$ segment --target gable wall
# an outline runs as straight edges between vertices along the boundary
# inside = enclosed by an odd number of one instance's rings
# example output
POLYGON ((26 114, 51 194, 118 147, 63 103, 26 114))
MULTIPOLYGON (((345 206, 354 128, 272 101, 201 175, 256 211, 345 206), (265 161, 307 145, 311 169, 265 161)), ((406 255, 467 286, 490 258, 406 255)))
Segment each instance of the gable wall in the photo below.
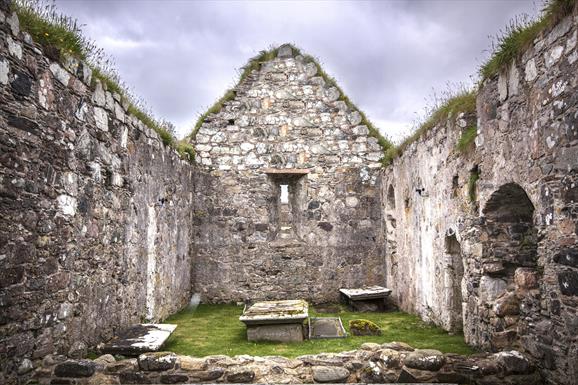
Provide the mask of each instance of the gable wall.
POLYGON ((260 71, 255 71, 235 89, 236 99, 226 103, 222 110, 205 121, 195 138, 197 161, 206 172, 202 182, 198 183, 195 216, 198 237, 193 283, 203 301, 221 302, 263 299, 303 298, 318 302, 338 300, 338 288, 384 283, 383 244, 381 237, 381 212, 379 171, 382 152, 375 139, 369 136, 358 112, 349 110, 336 88, 327 86, 317 72, 316 65, 288 52, 287 56, 264 63, 260 71), (288 239, 281 234, 277 199, 279 187, 267 173, 267 168, 282 169, 309 169, 308 173, 295 181, 291 201, 294 235, 288 239))

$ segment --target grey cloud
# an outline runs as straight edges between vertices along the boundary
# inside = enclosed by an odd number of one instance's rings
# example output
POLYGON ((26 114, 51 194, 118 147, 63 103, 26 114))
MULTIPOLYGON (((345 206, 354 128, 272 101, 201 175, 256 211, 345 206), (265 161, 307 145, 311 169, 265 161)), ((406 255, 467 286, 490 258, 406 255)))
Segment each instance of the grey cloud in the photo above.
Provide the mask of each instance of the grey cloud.
POLYGON ((443 89, 447 82, 468 81, 468 77, 475 74, 490 45, 488 36, 496 34, 514 16, 523 12, 536 13, 533 1, 508 0, 466 1, 425 1, 322 2, 160 1, 98 1, 58 0, 57 5, 62 11, 75 17, 84 24, 86 33, 115 57, 118 69, 123 79, 148 103, 155 113, 176 123, 181 136, 187 133, 196 117, 228 88, 233 84, 239 67, 260 50, 276 44, 292 41, 308 53, 318 57, 327 72, 336 77, 345 91, 370 118, 378 122, 394 122, 396 126, 380 126, 382 131, 394 136, 400 136, 400 126, 409 125, 415 113, 423 108, 425 98, 435 89, 443 89))

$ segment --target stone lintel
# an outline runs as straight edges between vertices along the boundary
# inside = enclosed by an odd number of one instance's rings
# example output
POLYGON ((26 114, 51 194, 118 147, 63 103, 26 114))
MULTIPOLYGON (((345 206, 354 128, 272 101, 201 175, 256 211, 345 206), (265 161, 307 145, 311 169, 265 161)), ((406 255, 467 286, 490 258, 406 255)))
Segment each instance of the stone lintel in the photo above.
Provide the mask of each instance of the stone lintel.
POLYGON ((293 168, 281 169, 265 168, 264 167, 263 172, 267 174, 281 174, 300 175, 304 175, 308 174, 310 170, 308 169, 297 169, 293 168))

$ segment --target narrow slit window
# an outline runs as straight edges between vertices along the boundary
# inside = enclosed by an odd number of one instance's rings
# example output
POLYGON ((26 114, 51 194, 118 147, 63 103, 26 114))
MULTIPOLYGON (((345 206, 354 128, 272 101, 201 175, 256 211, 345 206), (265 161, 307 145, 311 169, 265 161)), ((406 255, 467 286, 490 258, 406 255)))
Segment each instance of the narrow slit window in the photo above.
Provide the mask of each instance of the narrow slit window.
POLYGON ((280 198, 280 203, 283 204, 288 204, 289 202, 289 196, 288 185, 286 184, 281 184, 280 187, 281 191, 280 198))

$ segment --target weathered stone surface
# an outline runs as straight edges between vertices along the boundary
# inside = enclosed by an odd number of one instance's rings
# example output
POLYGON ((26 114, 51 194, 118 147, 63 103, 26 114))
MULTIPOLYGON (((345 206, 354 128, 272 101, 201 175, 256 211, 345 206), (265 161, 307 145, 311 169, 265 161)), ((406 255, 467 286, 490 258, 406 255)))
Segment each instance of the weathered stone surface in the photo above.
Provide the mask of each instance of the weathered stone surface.
POLYGON ((247 339, 250 341, 265 341, 288 342, 301 342, 304 340, 302 323, 295 323, 291 324, 284 324, 262 325, 253 325, 247 327, 247 339))
MULTIPOLYGON (((478 91, 475 113, 455 113, 422 136, 385 170, 382 181, 386 242, 387 284, 392 290, 392 298, 401 309, 416 313, 448 330, 463 330, 467 342, 483 350, 521 349, 537 359, 545 383, 573 384, 578 382, 578 372, 570 369, 578 359, 578 352, 567 350, 573 343, 573 321, 567 322, 577 310, 578 280, 574 255, 578 239, 576 221, 578 179, 575 174, 577 143, 576 115, 577 107, 575 76, 577 64, 574 37, 578 35, 578 19, 569 16, 545 36, 541 36, 514 62, 507 65, 499 75, 485 81, 478 91), (455 152, 463 127, 477 126, 475 145, 463 155, 455 152), (542 321, 549 321, 548 327, 542 327, 542 321)), ((516 374, 520 380, 487 379, 487 383, 524 381, 535 382, 535 374, 516 374)), ((463 374, 454 368, 447 373, 463 374)))
POLYGON ((55 366, 54 371, 54 375, 60 377, 88 377, 92 376, 95 372, 96 365, 93 361, 87 360, 69 360, 55 366))
POLYGON ((213 381, 219 379, 225 373, 224 369, 220 368, 215 368, 205 371, 195 372, 193 376, 192 377, 200 381, 213 381))
POLYGON ((187 371, 202 371, 207 369, 207 363, 203 359, 185 356, 181 356, 183 357, 179 357, 179 364, 181 369, 187 371))
POLYGON ((405 366, 416 369, 431 371, 437 371, 443 366, 445 362, 445 358, 441 352, 436 350, 428 349, 421 350, 416 350, 407 355, 404 361, 405 366))
POLYGON ((229 383, 250 383, 254 381, 255 375, 254 371, 246 368, 242 368, 238 367, 240 368, 235 368, 229 371, 225 375, 225 381, 229 383))
POLYGON ((156 371, 172 369, 175 365, 177 358, 174 353, 166 352, 153 352, 151 353, 147 353, 141 354, 138 358, 138 364, 141 370, 150 371, 156 371))
POLYGON ((313 377, 316 382, 323 383, 339 383, 344 382, 348 378, 350 374, 348 370, 344 368, 340 367, 326 366, 313 366, 312 369, 313 373, 313 377))
POLYGON ((530 372, 532 368, 527 358, 520 353, 516 351, 508 351, 495 354, 496 360, 499 365, 504 369, 505 373, 510 374, 525 374, 530 372))
POLYGON ((316 63, 291 57, 286 47, 280 47, 275 58, 267 62, 236 86, 236 96, 204 122, 193 139, 200 176, 199 196, 194 208, 196 232, 211 236, 200 236, 195 244, 198 251, 193 269, 193 286, 206 302, 255 301, 302 298, 317 303, 339 301, 339 288, 383 284, 384 271, 379 182, 380 159, 384 152, 361 122, 361 114, 340 101, 340 92, 317 76, 316 63), (288 203, 281 203, 281 185, 287 185, 288 203), (290 170, 308 170, 302 174, 295 174, 290 170))
POLYGON ((4 330, 0 366, 0 382, 12 383, 5 378, 21 376, 20 382, 25 383, 36 372, 19 365, 28 358, 39 371, 36 361, 56 352, 64 352, 72 357, 84 357, 89 349, 113 337, 113 332, 144 320, 159 321, 186 305, 190 299, 191 269, 182 266, 191 266, 192 224, 190 207, 194 198, 193 167, 164 145, 158 136, 133 116, 101 86, 92 91, 88 66, 59 55, 48 55, 48 50, 39 48, 26 34, 12 32, 19 22, 15 13, 0 16, 0 192, 0 253, 2 261, 0 272, 1 323, 4 330))
POLYGON ((181 374, 165 374, 160 376, 160 382, 163 384, 180 384, 187 383, 189 379, 188 376, 181 374))

